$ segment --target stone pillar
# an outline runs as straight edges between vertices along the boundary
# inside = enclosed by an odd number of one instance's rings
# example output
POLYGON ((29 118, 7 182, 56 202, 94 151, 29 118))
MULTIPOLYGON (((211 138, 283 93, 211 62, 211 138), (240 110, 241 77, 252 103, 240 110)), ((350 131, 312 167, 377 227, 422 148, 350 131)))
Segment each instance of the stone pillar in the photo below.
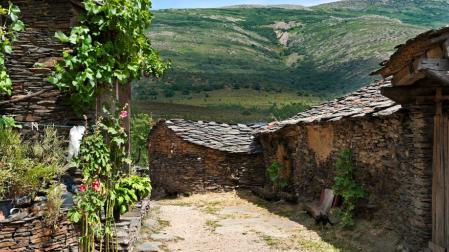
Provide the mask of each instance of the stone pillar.
POLYGON ((431 105, 408 105, 405 107, 409 110, 411 134, 411 141, 412 145, 410 149, 411 164, 408 175, 407 196, 411 204, 412 214, 409 218, 409 223, 406 224, 409 226, 410 237, 405 237, 408 244, 415 249, 422 249, 427 248, 429 239, 431 241, 432 231, 432 171, 433 149, 433 118, 435 114, 435 107, 432 103, 431 105))

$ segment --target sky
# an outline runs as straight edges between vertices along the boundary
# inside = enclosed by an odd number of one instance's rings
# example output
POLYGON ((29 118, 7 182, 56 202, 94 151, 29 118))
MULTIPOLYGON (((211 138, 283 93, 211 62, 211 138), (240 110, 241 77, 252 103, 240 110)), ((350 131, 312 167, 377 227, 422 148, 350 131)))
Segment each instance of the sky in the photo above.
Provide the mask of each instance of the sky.
POLYGON ((181 8, 206 8, 221 7, 230 5, 245 4, 297 4, 307 6, 317 5, 323 3, 334 2, 337 0, 153 0, 153 9, 181 8))

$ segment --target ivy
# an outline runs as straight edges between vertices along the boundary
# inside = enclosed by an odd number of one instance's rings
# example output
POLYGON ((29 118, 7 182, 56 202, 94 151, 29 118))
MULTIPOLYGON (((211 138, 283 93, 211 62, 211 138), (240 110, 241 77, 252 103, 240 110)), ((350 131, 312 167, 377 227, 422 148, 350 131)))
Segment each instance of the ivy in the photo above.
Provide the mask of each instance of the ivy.
POLYGON ((12 82, 8 73, 7 68, 5 64, 5 56, 12 53, 12 45, 17 39, 18 33, 24 30, 24 24, 19 18, 20 13, 20 9, 15 5, 10 2, 8 8, 0 7, 0 17, 2 21, 0 28, 0 94, 4 94, 11 95, 12 86, 12 82))
POLYGON ((159 77, 170 65, 163 62, 158 52, 152 47, 151 42, 146 33, 151 23, 153 16, 150 11, 151 7, 151 0, 84 0, 85 13, 81 17, 80 26, 74 27, 68 35, 58 31, 55 36, 62 42, 70 45, 71 49, 63 52, 64 60, 57 64, 55 71, 49 79, 50 82, 71 95, 72 103, 77 104, 76 109, 87 108, 92 105, 95 96, 103 89, 110 89, 114 83, 126 84, 145 75, 159 77))
POLYGON ((344 149, 340 154, 337 160, 336 165, 336 171, 337 175, 335 179, 335 183, 333 189, 337 195, 340 195, 343 199, 343 206, 339 214, 341 218, 343 226, 350 227, 354 225, 353 215, 356 208, 357 201, 362 198, 366 197, 366 193, 364 189, 358 184, 356 182, 354 178, 353 173, 352 151, 349 149, 344 149))

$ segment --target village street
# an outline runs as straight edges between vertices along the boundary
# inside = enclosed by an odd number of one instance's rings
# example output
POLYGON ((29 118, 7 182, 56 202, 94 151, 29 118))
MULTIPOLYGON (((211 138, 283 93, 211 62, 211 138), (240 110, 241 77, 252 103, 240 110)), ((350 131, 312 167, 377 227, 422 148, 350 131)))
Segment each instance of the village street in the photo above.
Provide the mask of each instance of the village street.
POLYGON ((375 232, 366 230, 362 224, 356 232, 352 233, 343 231, 336 227, 324 227, 316 225, 312 219, 303 211, 299 205, 292 205, 285 203, 268 203, 255 197, 249 192, 230 193, 213 193, 182 198, 156 201, 152 202, 151 212, 145 221, 141 233, 141 237, 136 247, 136 251, 224 251, 239 252, 304 251, 379 251, 383 249, 387 251, 395 251, 396 236, 388 237, 389 233, 379 229, 375 232), (377 236, 383 236, 382 240, 377 236))

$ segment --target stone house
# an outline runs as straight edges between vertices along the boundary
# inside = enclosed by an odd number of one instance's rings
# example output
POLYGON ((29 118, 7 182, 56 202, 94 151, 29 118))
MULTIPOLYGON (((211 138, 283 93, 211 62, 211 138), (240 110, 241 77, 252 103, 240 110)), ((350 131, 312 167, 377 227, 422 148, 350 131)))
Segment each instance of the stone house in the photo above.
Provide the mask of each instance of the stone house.
MULTIPOLYGON (((15 0, 14 4, 21 8, 21 18, 25 25, 26 30, 19 34, 19 39, 13 46, 13 54, 7 59, 6 63, 13 85, 12 97, 0 96, 0 114, 6 114, 14 117, 16 121, 27 124, 34 123, 38 124, 71 126, 83 124, 82 116, 75 114, 67 101, 67 97, 59 92, 56 87, 50 84, 47 80, 57 62, 62 59, 62 50, 67 46, 60 43, 55 37, 55 32, 60 31, 68 33, 72 27, 78 24, 79 15, 83 10, 82 0, 15 0)), ((114 93, 122 104, 131 102, 131 89, 130 85, 123 87, 116 85, 114 93)), ((89 112, 89 117, 93 117, 96 111, 101 111, 101 105, 111 96, 106 94, 97 98, 97 109, 89 112)))
POLYGON ((198 122, 182 120, 172 120, 168 121, 160 121, 152 130, 148 144, 152 184, 155 189, 163 189, 167 194, 184 193, 194 193, 210 191, 227 191, 243 187, 263 186, 265 179, 265 167, 260 146, 255 142, 253 134, 256 128, 241 124, 237 125, 222 124, 214 122, 198 122))
POLYGON ((267 165, 275 161, 282 163, 287 169, 285 176, 290 180, 292 190, 306 201, 316 199, 323 188, 331 187, 334 182, 336 161, 339 153, 344 149, 352 149, 356 180, 364 186, 369 196, 361 208, 367 216, 389 224, 392 228, 402 235, 407 247, 414 251, 421 251, 429 247, 431 251, 446 251, 449 246, 449 192, 448 188, 449 166, 449 130, 448 108, 449 92, 449 26, 441 29, 428 31, 400 45, 390 59, 382 64, 382 68, 372 74, 381 74, 384 80, 368 86, 346 96, 327 103, 300 114, 288 120, 269 124, 256 135, 263 148, 265 161, 267 165))
POLYGON ((0 113, 11 115, 19 122, 25 122, 67 124, 78 119, 72 112, 70 106, 65 103, 64 98, 52 85, 47 82, 47 78, 56 62, 61 59, 63 47, 54 36, 55 32, 60 31, 68 32, 72 25, 76 24, 76 14, 77 6, 76 1, 64 0, 46 0, 42 1, 24 0, 13 1, 21 10, 21 19, 25 22, 26 30, 19 35, 19 39, 14 45, 13 50, 13 54, 7 61, 7 65, 13 84, 13 95, 10 97, 1 97, 0 102, 0 113))
POLYGON ((430 176, 426 170, 426 165, 432 158, 426 147, 430 144, 420 142, 416 138, 426 138, 432 135, 421 127, 427 123, 423 116, 410 109, 404 108, 381 94, 381 88, 391 86, 390 81, 380 81, 335 100, 313 108, 288 120, 270 124, 256 135, 264 151, 266 165, 276 161, 280 163, 288 170, 286 175, 290 182, 290 189, 305 202, 311 202, 319 198, 322 189, 331 188, 334 183, 336 159, 344 149, 352 149, 356 181, 362 185, 369 195, 361 207, 364 217, 376 219, 388 224, 404 235, 411 247, 422 246, 429 240, 428 233, 422 232, 431 226, 428 213, 430 206, 428 198, 431 193, 429 181, 430 176))

